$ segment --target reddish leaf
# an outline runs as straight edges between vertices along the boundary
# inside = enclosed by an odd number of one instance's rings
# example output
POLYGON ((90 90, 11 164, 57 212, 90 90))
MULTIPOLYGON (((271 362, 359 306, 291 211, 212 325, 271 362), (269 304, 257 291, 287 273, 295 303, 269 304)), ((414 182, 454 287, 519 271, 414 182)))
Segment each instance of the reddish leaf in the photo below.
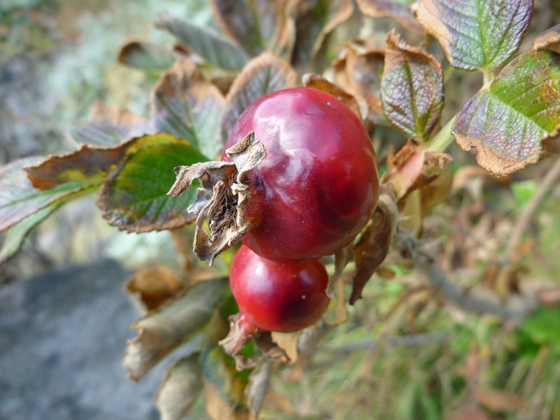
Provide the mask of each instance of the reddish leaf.
POLYGON ((341 89, 334 84, 329 81, 321 76, 313 74, 306 74, 303 78, 303 85, 309 87, 321 90, 326 92, 334 96, 342 102, 347 106, 361 119, 361 114, 359 106, 355 98, 350 94, 341 89))
POLYGON ((432 56, 417 48, 408 46, 394 30, 388 34, 386 41, 385 66, 381 83, 381 95, 384 111, 390 122, 407 136, 419 141, 426 141, 439 121, 444 102, 443 87, 443 76, 441 64, 432 56))

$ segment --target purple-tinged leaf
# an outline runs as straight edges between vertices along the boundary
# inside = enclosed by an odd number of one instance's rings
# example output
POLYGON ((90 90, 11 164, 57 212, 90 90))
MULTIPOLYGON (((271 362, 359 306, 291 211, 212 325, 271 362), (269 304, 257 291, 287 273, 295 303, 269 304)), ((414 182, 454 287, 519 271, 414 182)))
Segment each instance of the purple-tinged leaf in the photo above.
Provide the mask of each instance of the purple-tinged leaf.
POLYGON ((408 28, 416 32, 423 32, 423 29, 415 20, 411 10, 411 6, 414 2, 414 0, 357 0, 357 4, 360 10, 364 15, 374 17, 392 17, 408 28))

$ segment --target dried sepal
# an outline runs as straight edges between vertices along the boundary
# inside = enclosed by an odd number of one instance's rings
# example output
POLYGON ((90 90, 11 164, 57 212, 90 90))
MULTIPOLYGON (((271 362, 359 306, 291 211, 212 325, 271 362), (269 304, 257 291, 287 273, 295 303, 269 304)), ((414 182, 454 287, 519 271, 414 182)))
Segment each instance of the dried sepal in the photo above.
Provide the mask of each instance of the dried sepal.
POLYGON ((352 291, 349 303, 354 304, 361 296, 362 291, 368 281, 385 259, 389 251, 397 222, 398 212, 396 198, 390 188, 382 185, 378 204, 376 209, 360 240, 356 243, 354 250, 356 266, 356 272, 352 281, 353 282, 352 291))
POLYGON ((267 359, 280 359, 285 362, 289 362, 290 358, 284 349, 277 345, 272 338, 271 332, 262 330, 257 326, 243 313, 239 313, 230 317, 230 330, 227 336, 217 344, 221 345, 226 353, 234 357, 236 361, 236 369, 241 370, 255 367, 261 362, 267 359), (260 357, 252 359, 240 354, 241 349, 253 338, 256 347, 260 349, 262 353, 260 357))
POLYGON ((266 152, 261 142, 254 140, 254 133, 251 132, 237 143, 225 152, 234 162, 204 162, 189 166, 182 166, 175 168, 177 178, 167 195, 173 197, 178 197, 191 186, 195 178, 199 180, 202 187, 198 189, 196 199, 187 210, 197 215, 196 228, 194 242, 194 251, 199 258, 212 264, 216 256, 240 240, 243 235, 249 231, 254 221, 247 216, 247 208, 250 200, 251 190, 245 179, 246 173, 257 166, 266 157, 266 152), (204 229, 205 221, 208 221, 209 235, 204 229))
POLYGON ((411 140, 395 155, 390 164, 390 169, 382 178, 381 183, 391 187, 395 193, 398 204, 403 205, 404 200, 410 193, 427 185, 439 176, 452 159, 450 155, 443 153, 431 151, 423 147, 421 147, 415 142, 411 140))

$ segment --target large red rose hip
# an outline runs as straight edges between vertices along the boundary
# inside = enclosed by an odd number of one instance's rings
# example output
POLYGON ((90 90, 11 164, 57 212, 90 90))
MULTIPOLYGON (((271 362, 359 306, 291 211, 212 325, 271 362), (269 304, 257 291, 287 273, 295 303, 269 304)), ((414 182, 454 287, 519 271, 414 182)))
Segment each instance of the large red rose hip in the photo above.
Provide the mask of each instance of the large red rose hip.
MULTIPOLYGON (((254 139, 263 143, 267 155, 260 164, 247 173, 247 183, 252 190, 247 215, 254 223, 253 228, 241 240, 260 256, 280 261, 316 259, 333 253, 350 243, 371 217, 378 200, 379 184, 374 150, 369 137, 360 119, 347 107, 335 97, 317 89, 298 87, 266 95, 253 102, 238 119, 224 149, 230 148, 249 133, 254 132, 254 139)), ((224 152, 223 160, 231 161, 224 152)))
POLYGON ((240 308, 240 323, 245 335, 249 336, 255 332, 255 327, 261 331, 291 332, 298 331, 315 323, 325 312, 329 303, 329 299, 326 293, 328 282, 328 274, 319 260, 285 263, 264 259, 257 255, 246 246, 242 246, 234 258, 230 273, 230 284, 233 294, 240 308))

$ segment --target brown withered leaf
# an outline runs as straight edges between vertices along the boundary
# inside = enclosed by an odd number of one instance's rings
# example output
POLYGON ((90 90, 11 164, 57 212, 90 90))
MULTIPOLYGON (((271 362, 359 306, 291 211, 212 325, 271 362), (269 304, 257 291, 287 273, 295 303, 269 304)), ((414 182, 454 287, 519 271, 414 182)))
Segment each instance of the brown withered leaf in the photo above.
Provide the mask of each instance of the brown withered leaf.
POLYGON ((532 45, 532 49, 537 50, 542 49, 546 49, 556 53, 560 53, 560 25, 556 25, 537 36, 534 40, 532 45))
POLYGON ((87 144, 95 146, 115 146, 126 140, 147 134, 151 134, 155 132, 148 120, 133 113, 124 107, 119 105, 108 105, 97 99, 93 106, 90 120, 86 122, 76 122, 70 129, 70 135, 76 144, 87 144))
POLYGON ((223 32, 235 40, 252 56, 257 56, 265 50, 285 59, 289 59, 295 39, 295 29, 292 14, 289 10, 294 7, 294 2, 284 1, 280 2, 271 0, 260 1, 240 0, 212 0, 211 4, 213 13, 218 25, 223 32))
POLYGON ((302 81, 303 85, 312 88, 324 91, 334 96, 347 106, 360 118, 362 118, 360 108, 354 96, 343 90, 322 76, 308 73, 303 76, 302 81))
POLYGON ((272 340, 281 348, 285 351, 289 359, 291 364, 295 363, 298 358, 298 353, 297 346, 300 334, 300 332, 292 333, 282 333, 272 332, 272 340))
POLYGON ((295 13, 296 37, 295 43, 291 60, 291 64, 301 72, 307 72, 312 71, 320 73, 324 64, 324 57, 320 57, 326 53, 325 45, 327 41, 327 36, 339 25, 346 21, 352 15, 354 7, 351 0, 328 0, 324 1, 314 0, 301 0, 296 3, 295 13))
POLYGON ((233 366, 233 362, 229 356, 225 354, 222 348, 216 345, 212 345, 203 350, 200 362, 201 364, 204 381, 204 395, 206 402, 206 410, 211 419, 216 420, 247 420, 248 416, 247 398, 245 391, 248 382, 246 377, 236 372, 233 366))
POLYGON ((438 123, 444 103, 442 66, 434 57, 418 48, 412 47, 406 44, 393 29, 386 38, 385 65, 381 85, 381 97, 384 112, 390 122, 407 136, 418 141, 427 141, 432 131, 438 123))
POLYGON ((503 411, 512 411, 525 408, 529 405, 529 402, 516 393, 510 391, 490 388, 478 388, 478 387, 473 390, 473 394, 476 400, 482 405, 494 411, 502 412, 503 411))
POLYGON ((449 61, 453 66, 466 70, 476 70, 491 71, 500 67, 517 51, 531 20, 533 0, 499 0, 481 2, 477 0, 456 1, 452 0, 420 0, 418 4, 417 19, 427 32, 434 36, 441 44, 449 61))
POLYGON ((223 148, 223 143, 219 133, 219 120, 224 107, 225 100, 218 88, 211 83, 205 80, 197 66, 188 59, 184 58, 176 62, 171 69, 164 73, 154 88, 152 100, 154 126, 160 132, 170 133, 189 142, 206 156, 211 159, 217 156, 223 148))
POLYGON ((228 279, 218 279, 198 283, 170 303, 150 313, 133 324, 132 328, 139 330, 139 335, 128 343, 123 362, 124 366, 128 373, 129 378, 135 381, 139 380, 156 364, 179 345, 193 337, 204 328, 227 291, 228 279))
POLYGON ((258 165, 266 157, 266 152, 261 142, 254 140, 253 131, 225 152, 234 162, 207 162, 199 163, 189 166, 180 166, 175 168, 177 178, 167 195, 173 197, 179 197, 190 187, 194 179, 198 178, 202 187, 198 189, 195 201, 188 208, 189 213, 197 215, 194 243, 194 251, 201 260, 209 262, 210 266, 219 254, 240 240, 242 236, 252 228, 253 220, 247 217, 247 208, 251 193, 250 187, 244 183, 245 173, 258 165), (211 234, 206 233, 204 229, 206 220, 211 234))
POLYGON ((167 369, 164 377, 155 397, 155 405, 159 409, 161 416, 161 420, 180 420, 184 418, 191 409, 201 392, 203 388, 202 372, 200 366, 199 359, 200 355, 196 353, 190 356, 180 359, 167 369))
POLYGON ((92 185, 101 184, 110 171, 115 168, 120 161, 125 157, 126 151, 138 139, 132 139, 117 146, 111 147, 98 147, 85 144, 75 151, 60 155, 53 155, 39 164, 25 168, 29 179, 34 187, 41 190, 47 190, 70 181, 84 182, 92 185))
POLYGON ((125 286, 126 291, 132 295, 147 312, 152 311, 165 303, 178 296, 186 287, 186 283, 180 279, 169 269, 165 267, 153 267, 141 271, 133 275, 127 282, 125 286))
POLYGON ((368 281, 386 257, 389 251, 398 216, 398 210, 395 197, 392 191, 382 184, 378 205, 362 236, 356 245, 354 251, 356 266, 356 273, 352 281, 352 291, 349 302, 352 306, 361 296, 362 291, 368 281))
POLYGON ((349 42, 346 46, 346 53, 345 57, 339 60, 334 64, 335 76, 335 83, 343 89, 352 94, 359 102, 365 102, 370 109, 379 114, 383 113, 381 102, 381 80, 383 72, 385 55, 384 50, 378 49, 367 49, 355 42, 349 42))
POLYGON ((274 361, 273 359, 266 359, 261 362, 253 371, 249 377, 249 383, 246 390, 248 405, 250 411, 249 416, 249 420, 257 420, 260 412, 265 401, 265 399, 268 389, 268 385, 274 361))
POLYGON ((235 123, 241 114, 249 104, 263 95, 295 86, 297 82, 297 72, 285 61, 270 53, 264 53, 259 56, 248 63, 239 74, 232 85, 228 93, 224 110, 220 125, 220 132, 223 143, 224 145, 235 123))
POLYGON ((438 177, 420 189, 421 201, 421 213, 423 219, 435 206, 441 203, 446 202, 450 195, 453 183, 453 172, 448 166, 441 171, 438 177))
POLYGON ((374 17, 392 17, 409 29, 418 33, 422 33, 423 29, 415 20, 411 10, 411 6, 414 2, 414 0, 363 0, 357 0, 357 4, 360 10, 364 15, 374 17))
POLYGON ((397 202, 402 203, 404 199, 412 192, 427 185, 439 176, 443 170, 452 160, 450 155, 431 151, 419 146, 413 141, 410 140, 394 157, 391 163, 391 168, 382 178, 382 184, 389 186, 395 191, 397 202))
POLYGON ((202 281, 214 278, 216 277, 216 271, 204 266, 200 266, 201 264, 194 252, 193 245, 195 234, 195 229, 191 226, 184 226, 184 227, 173 229, 170 232, 173 239, 179 252, 183 257, 184 269, 188 279, 194 282, 202 281))

